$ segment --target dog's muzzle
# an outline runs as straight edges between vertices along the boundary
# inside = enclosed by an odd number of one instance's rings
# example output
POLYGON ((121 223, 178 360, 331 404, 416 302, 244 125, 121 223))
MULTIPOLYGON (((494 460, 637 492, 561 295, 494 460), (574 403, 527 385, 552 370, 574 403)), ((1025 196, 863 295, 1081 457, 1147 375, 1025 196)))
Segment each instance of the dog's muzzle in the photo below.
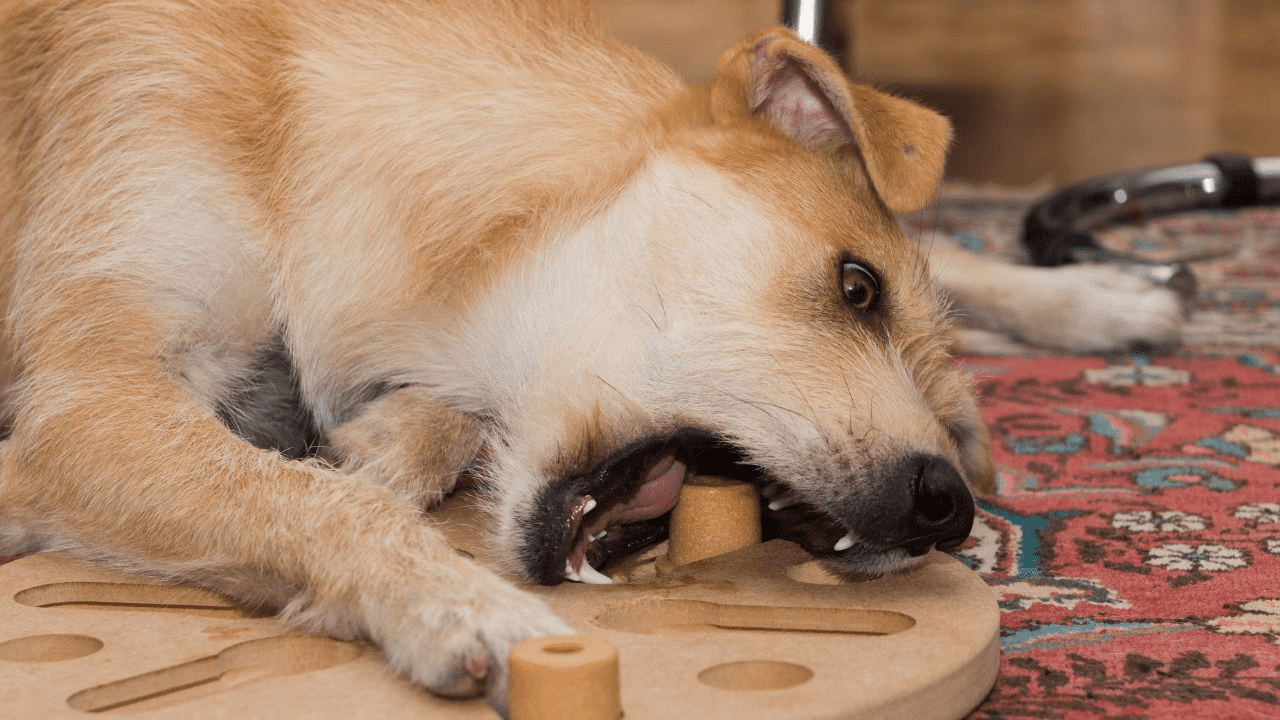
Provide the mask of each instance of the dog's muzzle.
POLYGON ((972 495, 959 473, 949 462, 939 456, 921 453, 907 456, 887 468, 880 477, 877 491, 850 501, 844 506, 819 510, 802 502, 771 501, 766 512, 766 532, 794 541, 816 556, 827 558, 843 569, 859 572, 880 564, 878 559, 895 554, 918 558, 933 549, 950 550, 960 546, 968 537, 974 521, 975 507, 972 495))
POLYGON ((957 469, 943 457, 925 453, 911 453, 880 469, 873 488, 818 507, 742 459, 722 438, 695 428, 682 428, 673 432, 643 438, 610 454, 599 466, 581 474, 571 473, 545 486, 532 512, 525 518, 520 560, 529 577, 544 584, 556 584, 566 579, 604 584, 611 580, 597 571, 611 561, 666 539, 668 512, 675 503, 680 484, 694 469, 706 471, 710 458, 729 453, 731 472, 711 474, 745 475, 760 487, 764 498, 764 536, 789 539, 840 569, 855 573, 879 575, 901 567, 910 558, 922 556, 932 549, 951 550, 962 544, 971 532, 975 511, 974 500, 957 469))

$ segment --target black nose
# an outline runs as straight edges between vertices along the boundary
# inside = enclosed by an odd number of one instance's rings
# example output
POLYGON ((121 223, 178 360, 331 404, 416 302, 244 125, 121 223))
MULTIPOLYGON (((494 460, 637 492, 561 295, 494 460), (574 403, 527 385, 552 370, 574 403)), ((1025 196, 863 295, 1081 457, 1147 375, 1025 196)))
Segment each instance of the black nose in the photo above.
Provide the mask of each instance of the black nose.
POLYGON ((927 454, 913 454, 896 463, 886 474, 884 490, 878 501, 861 513, 862 517, 851 523, 851 527, 861 528, 865 538, 878 545, 904 548, 913 556, 924 555, 932 546, 945 551, 957 547, 965 541, 971 531, 974 518, 974 501, 961 476, 949 462, 938 456, 927 454))

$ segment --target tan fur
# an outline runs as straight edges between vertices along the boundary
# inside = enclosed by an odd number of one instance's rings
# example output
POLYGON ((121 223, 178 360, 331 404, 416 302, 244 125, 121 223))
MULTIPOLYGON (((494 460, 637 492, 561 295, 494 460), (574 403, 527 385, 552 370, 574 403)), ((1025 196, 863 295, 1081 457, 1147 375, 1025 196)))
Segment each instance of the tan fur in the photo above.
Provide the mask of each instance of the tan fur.
MULTIPOLYGON (((980 490, 991 490, 993 469, 967 376, 949 366, 946 306, 919 251, 902 236, 890 213, 920 207, 939 181, 949 128, 935 113, 847 82, 829 58, 780 29, 754 36, 727 51, 711 87, 684 88, 666 67, 598 33, 586 8, 511 2, 26 0, 5 5, 0 23, 0 256, 6 312, 4 417, 13 430, 0 449, 0 553, 48 546, 211 588, 277 609, 301 628, 378 642, 397 671, 437 693, 466 696, 486 689, 495 708, 505 707, 505 650, 523 638, 568 630, 537 600, 454 554, 420 511, 446 493, 484 446, 482 476, 493 492, 495 543, 515 559, 530 545, 529 520, 550 483, 587 476, 627 445, 690 427, 715 434, 815 507, 841 508, 856 525, 859 503, 886 490, 885 471, 921 455, 938 459, 980 490), (295 398, 321 437, 321 456, 295 460, 245 442, 223 422, 253 393, 295 398), (872 265, 883 284, 876 312, 854 310, 841 298, 840 257, 872 265), (286 348, 297 387, 259 366, 268 347, 286 348)), ((905 552, 866 550, 868 572, 910 565, 905 552)))

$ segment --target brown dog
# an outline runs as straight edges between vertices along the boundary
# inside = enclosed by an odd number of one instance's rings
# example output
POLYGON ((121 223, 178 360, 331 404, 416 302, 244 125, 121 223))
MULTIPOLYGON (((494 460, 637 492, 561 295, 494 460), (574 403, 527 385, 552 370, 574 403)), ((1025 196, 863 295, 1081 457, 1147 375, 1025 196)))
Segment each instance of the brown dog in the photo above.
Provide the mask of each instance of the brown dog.
POLYGON ((921 207, 938 184, 950 128, 936 113, 847 82, 830 59, 782 29, 750 37, 724 54, 714 84, 687 89, 662 65, 599 34, 582 7, 547 9, 533 3, 286 0, 37 0, 8 3, 0 21, 0 225, 6 318, 4 413, 11 433, 0 451, 0 551, 61 548, 122 567, 205 585, 246 602, 276 607, 296 627, 378 642, 395 669, 438 694, 487 693, 504 707, 506 650, 519 639, 568 630, 542 603, 454 553, 422 515, 475 459, 492 495, 496 543, 514 575, 540 582, 607 581, 592 565, 667 511, 690 468, 726 456, 763 484, 779 530, 844 569, 875 573, 904 568, 933 547, 952 548, 967 536, 974 511, 967 484, 990 489, 993 472, 968 377, 948 365, 947 310, 919 250, 902 236, 891 213, 921 207))

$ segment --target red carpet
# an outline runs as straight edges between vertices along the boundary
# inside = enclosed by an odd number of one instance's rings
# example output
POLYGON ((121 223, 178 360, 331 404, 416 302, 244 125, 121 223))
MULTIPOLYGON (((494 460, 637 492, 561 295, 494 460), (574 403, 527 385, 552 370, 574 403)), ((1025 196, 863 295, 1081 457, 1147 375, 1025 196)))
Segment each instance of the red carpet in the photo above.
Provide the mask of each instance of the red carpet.
POLYGON ((997 688, 973 717, 1128 717, 1280 718, 1280 352, 1191 354, 1150 360, 1139 356, 1121 364, 1082 358, 965 359, 979 375, 985 417, 992 431, 999 470, 1000 496, 981 505, 977 531, 963 553, 999 593, 1002 608, 1003 662, 997 688))

